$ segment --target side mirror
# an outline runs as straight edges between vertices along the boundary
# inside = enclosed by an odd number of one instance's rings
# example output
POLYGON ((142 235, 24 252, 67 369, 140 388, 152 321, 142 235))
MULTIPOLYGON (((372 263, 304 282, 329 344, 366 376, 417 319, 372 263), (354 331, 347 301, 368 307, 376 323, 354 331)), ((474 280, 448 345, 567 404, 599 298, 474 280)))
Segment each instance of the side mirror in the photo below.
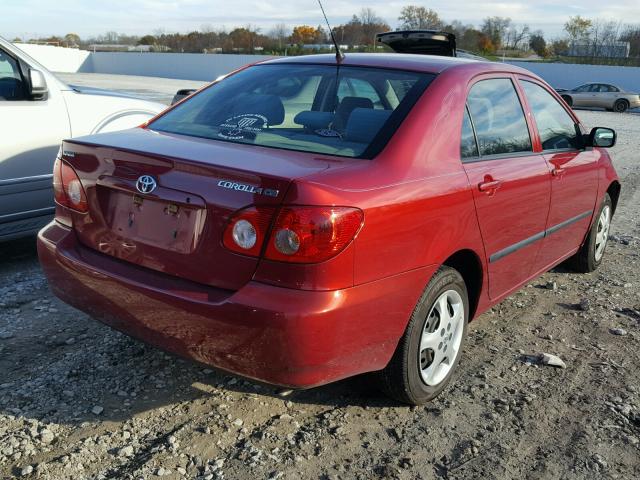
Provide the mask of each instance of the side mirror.
POLYGON ((34 99, 40 100, 45 99, 48 92, 48 88, 46 82, 45 76, 41 71, 33 69, 29 69, 29 78, 30 82, 29 89, 30 96, 34 99))
POLYGON ((594 127, 591 131, 588 137, 588 145, 594 147, 609 148, 614 146, 616 142, 617 137, 616 133, 613 129, 605 127, 594 127))

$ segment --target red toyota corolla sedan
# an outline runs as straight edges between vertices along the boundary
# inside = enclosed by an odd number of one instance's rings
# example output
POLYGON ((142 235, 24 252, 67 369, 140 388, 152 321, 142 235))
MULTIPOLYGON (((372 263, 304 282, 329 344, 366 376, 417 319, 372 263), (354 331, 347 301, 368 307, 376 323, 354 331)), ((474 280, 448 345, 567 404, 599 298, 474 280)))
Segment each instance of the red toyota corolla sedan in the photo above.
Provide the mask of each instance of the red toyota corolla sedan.
POLYGON ((539 274, 567 259, 582 273, 595 269, 602 259, 621 186, 605 148, 615 143, 615 131, 602 127, 586 133, 573 113, 549 86, 530 72, 504 64, 440 57, 394 54, 352 54, 338 64, 332 55, 277 59, 245 68, 189 97, 138 129, 65 141, 55 166, 56 219, 39 233, 39 255, 53 290, 61 299, 121 331, 172 352, 250 378, 287 387, 311 387, 365 372, 377 371, 386 391, 400 401, 419 405, 435 397, 450 380, 460 358, 468 322, 539 274))

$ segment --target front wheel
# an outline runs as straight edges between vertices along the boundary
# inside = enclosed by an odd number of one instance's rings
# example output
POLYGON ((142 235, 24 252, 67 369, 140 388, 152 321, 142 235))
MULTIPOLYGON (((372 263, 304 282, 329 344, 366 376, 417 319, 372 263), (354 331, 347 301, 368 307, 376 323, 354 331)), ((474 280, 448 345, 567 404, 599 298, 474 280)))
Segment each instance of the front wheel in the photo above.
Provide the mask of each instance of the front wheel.
POLYGON ((469 308, 467 289, 463 279, 459 272, 452 268, 443 266, 436 273, 427 286, 414 310, 404 334, 400 341, 390 362, 381 373, 383 387, 389 396, 401 402, 414 405, 424 404, 437 396, 450 381, 459 361, 467 331, 469 308))
POLYGON ((565 101, 568 106, 571 107, 573 106, 573 102, 572 97, 571 97, 567 95, 563 95, 561 98, 565 101))
POLYGON ((611 199, 609 195, 605 193, 605 197, 599 210, 596 219, 591 228, 588 234, 584 244, 576 254, 569 259, 569 265, 575 270, 581 273, 586 273, 591 272, 598 268, 602 261, 608 240, 610 227, 613 214, 613 208, 611 199))

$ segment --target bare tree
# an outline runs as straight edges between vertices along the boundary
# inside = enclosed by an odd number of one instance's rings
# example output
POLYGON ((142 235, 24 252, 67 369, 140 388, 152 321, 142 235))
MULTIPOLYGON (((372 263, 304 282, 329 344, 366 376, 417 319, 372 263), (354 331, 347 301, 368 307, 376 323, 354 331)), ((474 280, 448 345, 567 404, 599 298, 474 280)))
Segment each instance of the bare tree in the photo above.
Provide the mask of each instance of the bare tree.
POLYGON ((268 36, 273 39, 277 41, 279 50, 281 49, 286 40, 290 35, 291 29, 289 29, 285 23, 279 23, 274 26, 269 32, 268 36))
POLYGON ((444 23, 436 11, 421 6, 409 5, 402 8, 398 21, 401 21, 399 28, 408 30, 425 29, 439 30, 443 28, 444 23))
POLYGON ((589 38, 590 38, 588 55, 592 57, 609 58, 622 56, 622 52, 619 51, 618 42, 620 35, 621 24, 613 21, 608 22, 596 20, 592 25, 589 31, 589 38))
POLYGON ((119 42, 119 38, 120 36, 117 32, 113 31, 110 31, 106 33, 101 37, 104 44, 116 44, 119 42))
POLYGON ((530 31, 529 26, 525 24, 518 28, 515 24, 507 31, 506 36, 504 43, 505 48, 513 50, 518 50, 521 46, 526 45, 526 40, 528 39, 530 31))
POLYGON ((363 8, 360 13, 358 20, 360 22, 362 33, 362 42, 368 45, 373 45, 375 41, 375 34, 378 33, 390 30, 389 25, 370 8, 363 8))
POLYGON ((495 16, 493 17, 488 17, 484 19, 481 28, 482 33, 484 33, 495 47, 495 48, 499 48, 503 45, 507 32, 511 25, 511 18, 495 16))
POLYGON ((640 23, 635 25, 625 25, 619 40, 629 42, 630 46, 630 57, 640 57, 640 23))

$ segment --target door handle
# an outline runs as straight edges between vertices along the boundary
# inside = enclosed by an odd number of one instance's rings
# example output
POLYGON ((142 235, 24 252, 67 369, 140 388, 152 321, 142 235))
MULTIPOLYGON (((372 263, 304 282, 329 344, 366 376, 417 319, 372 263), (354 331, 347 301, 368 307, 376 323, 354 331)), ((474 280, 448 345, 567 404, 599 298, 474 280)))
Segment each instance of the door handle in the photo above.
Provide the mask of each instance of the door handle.
POLYGON ((563 176, 566 171, 566 169, 561 167, 556 167, 552 169, 552 175, 559 178, 563 176))
POLYGON ((501 186, 502 182, 501 180, 491 180, 489 181, 485 181, 478 184, 478 189, 482 192, 489 193, 487 194, 492 194, 501 186))

